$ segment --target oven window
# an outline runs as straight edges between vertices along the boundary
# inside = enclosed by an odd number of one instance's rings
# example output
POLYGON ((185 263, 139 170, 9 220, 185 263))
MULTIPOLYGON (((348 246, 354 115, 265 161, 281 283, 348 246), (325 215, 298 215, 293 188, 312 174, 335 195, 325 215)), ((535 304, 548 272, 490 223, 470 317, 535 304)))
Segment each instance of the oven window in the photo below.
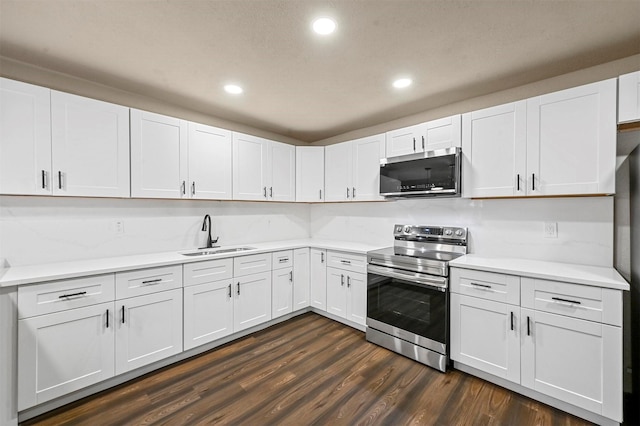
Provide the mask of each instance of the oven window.
POLYGON ((369 273, 368 278, 367 303, 367 313, 368 317, 387 324, 442 343, 446 343, 446 335, 448 324, 448 304, 447 293, 434 289, 415 284, 411 282, 369 273))
POLYGON ((456 189, 457 172, 456 165, 456 156, 453 154, 449 155, 388 164, 380 167, 380 193, 392 193, 431 190, 435 188, 448 189, 456 189))

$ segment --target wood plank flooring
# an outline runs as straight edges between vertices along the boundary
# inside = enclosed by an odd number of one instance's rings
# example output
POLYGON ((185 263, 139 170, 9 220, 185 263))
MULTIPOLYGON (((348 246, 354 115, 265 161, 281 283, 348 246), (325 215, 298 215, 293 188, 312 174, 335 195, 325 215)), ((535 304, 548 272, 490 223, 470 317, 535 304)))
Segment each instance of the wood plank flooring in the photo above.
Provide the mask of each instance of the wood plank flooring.
POLYGON ((255 425, 583 425, 590 423, 456 370, 444 374, 367 342, 363 333, 313 313, 308 313, 175 365, 168 367, 23 423, 29 425, 187 425, 214 424, 255 425))

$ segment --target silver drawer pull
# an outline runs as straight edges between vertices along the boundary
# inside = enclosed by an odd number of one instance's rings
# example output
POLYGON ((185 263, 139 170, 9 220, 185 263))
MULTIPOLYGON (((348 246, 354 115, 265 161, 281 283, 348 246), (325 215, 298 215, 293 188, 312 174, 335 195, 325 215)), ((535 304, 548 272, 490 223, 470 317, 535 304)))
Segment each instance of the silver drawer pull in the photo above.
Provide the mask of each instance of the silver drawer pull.
POLYGON ((581 304, 581 302, 579 301, 577 301, 566 299, 556 297, 552 297, 552 300, 574 304, 581 304))
POLYGON ((279 258, 279 263, 281 263, 288 262, 289 260, 289 258, 281 258, 280 260, 279 258))
POLYGON ((64 294, 59 296, 59 299, 67 298, 71 297, 80 296, 86 295, 87 293, 86 291, 82 291, 82 292, 73 293, 69 294, 64 294))
POLYGON ((473 286, 489 289, 493 288, 491 286, 486 284, 482 284, 471 282, 470 284, 473 286))
POLYGON ((344 264, 350 265, 351 263, 350 261, 346 260, 341 260, 341 263, 344 264))
POLYGON ((158 283, 162 281, 162 279, 152 279, 154 280, 150 280, 142 281, 142 284, 151 284, 158 283))

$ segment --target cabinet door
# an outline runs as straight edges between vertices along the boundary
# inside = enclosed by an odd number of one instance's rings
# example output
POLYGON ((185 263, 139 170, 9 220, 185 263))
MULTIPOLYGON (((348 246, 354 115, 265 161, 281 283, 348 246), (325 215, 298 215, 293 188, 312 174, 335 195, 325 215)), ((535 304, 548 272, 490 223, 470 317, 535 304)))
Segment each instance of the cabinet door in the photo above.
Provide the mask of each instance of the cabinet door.
POLYGON ((318 249, 310 249, 310 306, 321 310, 326 311, 327 307, 327 283, 326 250, 318 249))
POLYGON ((384 144, 384 133, 378 135, 359 139, 351 142, 352 146, 353 162, 352 174, 353 178, 352 191, 352 200, 357 201, 365 201, 380 200, 385 199, 379 195, 380 191, 380 160, 383 155, 382 148, 384 144))
POLYGON ((188 190, 191 198, 202 199, 215 199, 228 200, 232 198, 232 139, 230 131, 195 123, 188 123, 188 178, 189 186, 188 190))
POLYGON ((325 193, 326 191, 325 201, 346 201, 351 199, 351 191, 352 155, 351 146, 349 142, 326 146, 325 149, 325 193))
POLYGON ((618 123, 637 121, 640 120, 640 71, 639 71, 619 76, 618 85, 618 123))
POLYGON ((175 289, 122 300, 116 302, 116 328, 116 347, 115 356, 116 374, 120 374, 163 359, 181 352, 183 340, 182 315, 183 302, 181 289, 175 289))
POLYGON ((62 195, 116 197, 129 197, 129 109, 122 106, 60 92, 51 91, 52 156, 52 167, 54 178, 53 194, 62 195))
POLYGON ((233 333, 233 313, 232 280, 228 279, 191 286, 184 288, 184 351, 229 335, 233 333))
POLYGON ((525 189, 526 169, 526 101, 517 102, 467 113, 462 116, 463 191, 464 197, 493 197, 526 195, 525 189))
POLYGON ((271 182, 269 186, 269 199, 275 201, 295 201, 295 146, 277 142, 270 142, 271 156, 271 182))
POLYGON ((18 410, 23 410, 109 378, 114 375, 114 304, 111 302, 38 316, 18 321, 18 410))
POLYGON ((453 360, 516 383, 520 383, 520 335, 519 324, 520 308, 512 305, 468 296, 451 293, 451 356, 453 360))
POLYGON ((310 305, 310 253, 309 248, 294 249, 293 284, 293 311, 305 308, 310 305))
POLYGON ((349 273, 347 280, 348 297, 347 304, 347 319, 361 325, 366 325, 367 284, 367 277, 365 274, 353 273, 349 273))
POLYGON ((571 404, 588 410, 620 422, 622 418, 622 328, 523 308, 522 313, 522 385, 571 404))
POLYGON ((343 318, 347 318, 347 278, 348 272, 333 268, 327 268, 326 292, 327 306, 327 312, 328 312, 343 318))
POLYGON ((461 146, 461 115, 458 114, 453 116, 427 122, 425 126, 426 132, 424 151, 443 149, 461 146))
POLYGON ((272 304, 271 289, 271 272, 265 272, 263 273, 248 275, 235 279, 234 298, 234 331, 237 332, 265 322, 271 319, 272 304))
POLYGON ((187 197, 187 123, 182 120, 157 114, 131 109, 131 197, 168 198, 178 198, 187 197))
POLYGON ((556 195, 573 194, 614 193, 616 142, 616 78, 549 94, 527 100, 527 191, 529 195, 556 195))
POLYGON ((270 170, 270 160, 268 156, 269 141, 258 137, 233 132, 233 199, 238 200, 268 200, 268 188, 269 184, 267 177, 270 170))
POLYGON ((11 80, 0 78, 0 193, 7 194, 44 195, 51 194, 52 190, 51 169, 51 137, 50 90, 45 88, 11 80))
POLYGON ((277 269, 272 272, 272 318, 276 318, 292 312, 293 296, 293 268, 289 268, 277 269))
POLYGON ((411 154, 424 151, 426 130, 426 123, 420 124, 391 131, 386 133, 386 156, 389 157, 411 154))
POLYGON ((324 152, 324 147, 296 147, 296 201, 309 202, 322 202, 324 199, 324 181, 325 175, 324 152))

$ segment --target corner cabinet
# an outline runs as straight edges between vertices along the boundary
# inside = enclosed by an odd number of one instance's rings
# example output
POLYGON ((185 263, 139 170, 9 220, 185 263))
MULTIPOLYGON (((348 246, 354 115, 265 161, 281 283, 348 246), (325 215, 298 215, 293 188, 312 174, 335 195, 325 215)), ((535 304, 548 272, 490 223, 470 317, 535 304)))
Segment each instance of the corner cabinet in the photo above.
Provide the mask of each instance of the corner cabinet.
POLYGON ((0 193, 7 194, 116 197, 129 197, 129 109, 122 106, 69 94, 2 78, 0 82, 0 193))
POLYGON ((312 248, 310 251, 310 306, 321 311, 326 311, 327 307, 327 265, 326 261, 327 251, 323 249, 312 248))
POLYGON ((279 201, 295 201, 295 147, 290 145, 254 136, 233 132, 233 200, 279 201))
POLYGON ((560 195, 614 194, 616 135, 616 79, 604 81, 569 89, 463 115, 463 196, 470 197, 538 196, 560 195))
POLYGON ((325 190, 325 147, 305 147, 295 146, 296 154, 296 174, 295 178, 296 184, 296 201, 301 202, 323 202, 325 197, 324 188, 325 190))
POLYGON ((383 133, 373 136, 347 142, 331 145, 325 147, 325 188, 326 194, 325 201, 374 201, 383 199, 379 194, 379 175, 380 159, 384 157, 384 147, 385 137, 383 133))
POLYGON ((640 121, 640 70, 632 73, 621 75, 618 80, 618 123, 623 123, 640 121))
POLYGON ((461 146, 461 115, 456 115, 423 123, 416 125, 391 131, 386 133, 386 157, 392 157, 417 153, 427 151, 461 146))
POLYGON ((542 401, 598 423, 605 421, 622 422, 622 291, 598 287, 472 270, 451 268, 451 357, 456 363, 456 367, 473 374, 477 371, 489 374, 485 379, 499 378, 507 381, 498 383, 534 398, 551 397, 542 401))

